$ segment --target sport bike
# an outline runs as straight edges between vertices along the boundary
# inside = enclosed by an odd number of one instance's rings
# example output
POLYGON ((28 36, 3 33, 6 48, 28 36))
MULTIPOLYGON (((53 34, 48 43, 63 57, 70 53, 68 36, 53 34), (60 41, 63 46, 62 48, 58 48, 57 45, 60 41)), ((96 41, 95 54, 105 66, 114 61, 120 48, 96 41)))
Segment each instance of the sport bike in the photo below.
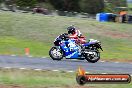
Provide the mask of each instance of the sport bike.
POLYGON ((85 59, 89 62, 93 63, 97 62, 100 58, 100 53, 99 49, 101 49, 103 51, 102 47, 101 46, 101 42, 97 40, 92 39, 88 39, 90 40, 86 43, 84 44, 77 44, 75 39, 72 39, 68 38, 68 34, 66 33, 59 35, 55 40, 54 42, 54 46, 50 49, 49 53, 50 57, 54 60, 60 60, 64 58, 65 57, 67 59, 72 59, 85 60, 85 59))

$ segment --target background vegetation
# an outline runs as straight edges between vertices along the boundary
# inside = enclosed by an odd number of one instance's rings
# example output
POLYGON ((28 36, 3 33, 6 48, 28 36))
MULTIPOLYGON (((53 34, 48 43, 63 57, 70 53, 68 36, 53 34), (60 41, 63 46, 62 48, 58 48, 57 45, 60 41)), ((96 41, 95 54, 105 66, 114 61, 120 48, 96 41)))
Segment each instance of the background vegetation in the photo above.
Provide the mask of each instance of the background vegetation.
POLYGON ((105 6, 104 11, 107 12, 114 12, 116 7, 127 7, 128 5, 127 4, 127 0, 105 0, 105 6))
POLYGON ((12 4, 17 5, 23 7, 30 6, 28 7, 33 7, 38 5, 44 7, 44 8, 53 9, 53 8, 58 10, 65 11, 70 11, 85 12, 92 14, 94 14, 100 12, 107 11, 111 11, 114 9, 112 8, 119 7, 127 6, 127 4, 126 0, 105 0, 105 3, 104 0, 0 0, 0 2, 2 2, 6 4, 6 5, 10 5, 12 4))
POLYGON ((32 6, 30 7, 35 6, 36 3, 37 5, 37 0, 16 0, 16 4, 19 6, 32 6))

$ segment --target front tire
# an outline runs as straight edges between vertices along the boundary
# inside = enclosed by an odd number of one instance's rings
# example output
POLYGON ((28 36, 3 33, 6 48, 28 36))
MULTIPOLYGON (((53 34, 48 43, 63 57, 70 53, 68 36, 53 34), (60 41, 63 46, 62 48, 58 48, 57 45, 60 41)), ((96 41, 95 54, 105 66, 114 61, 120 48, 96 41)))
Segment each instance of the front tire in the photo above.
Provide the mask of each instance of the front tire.
POLYGON ((88 62, 95 63, 100 59, 100 52, 92 52, 95 54, 87 54, 86 53, 85 58, 88 62))
POLYGON ((49 52, 49 56, 54 60, 59 60, 63 59, 63 51, 60 49, 56 47, 52 47, 49 52))

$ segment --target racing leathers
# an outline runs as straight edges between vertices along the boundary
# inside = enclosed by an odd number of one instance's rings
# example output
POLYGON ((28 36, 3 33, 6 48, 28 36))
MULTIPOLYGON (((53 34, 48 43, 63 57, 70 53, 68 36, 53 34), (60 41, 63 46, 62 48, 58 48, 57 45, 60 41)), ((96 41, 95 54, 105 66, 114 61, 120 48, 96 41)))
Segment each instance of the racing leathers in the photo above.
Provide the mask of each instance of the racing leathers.
POLYGON ((76 28, 75 32, 70 35, 69 38, 74 39, 75 39, 76 43, 78 44, 82 44, 86 43, 86 39, 83 35, 82 37, 82 33, 78 30, 76 28))

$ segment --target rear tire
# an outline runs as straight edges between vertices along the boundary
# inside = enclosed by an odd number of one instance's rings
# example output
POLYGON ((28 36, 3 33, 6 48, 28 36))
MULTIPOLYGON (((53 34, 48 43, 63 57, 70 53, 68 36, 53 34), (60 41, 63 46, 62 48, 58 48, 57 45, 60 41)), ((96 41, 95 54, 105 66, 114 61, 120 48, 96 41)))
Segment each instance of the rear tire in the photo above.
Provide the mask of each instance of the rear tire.
POLYGON ((85 58, 88 62, 95 63, 100 59, 100 53, 99 52, 95 52, 96 54, 96 56, 95 57, 91 55, 86 54, 85 57, 85 58))
POLYGON ((49 52, 49 56, 54 60, 59 60, 63 59, 63 51, 60 49, 56 47, 52 47, 49 52))

